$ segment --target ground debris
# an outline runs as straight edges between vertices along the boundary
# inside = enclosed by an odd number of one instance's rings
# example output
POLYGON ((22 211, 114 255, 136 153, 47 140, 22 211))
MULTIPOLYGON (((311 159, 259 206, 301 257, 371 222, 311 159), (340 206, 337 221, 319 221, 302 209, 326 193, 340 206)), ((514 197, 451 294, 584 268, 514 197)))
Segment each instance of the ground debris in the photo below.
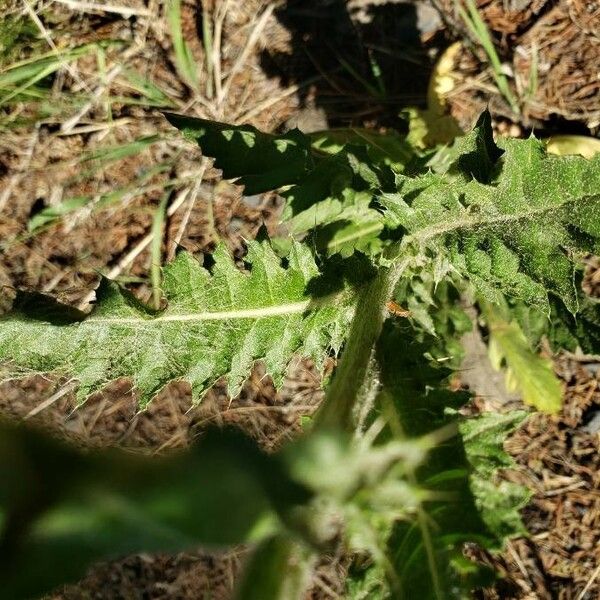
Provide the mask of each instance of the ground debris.
POLYGON ((528 486, 533 492, 533 497, 523 513, 523 519, 531 535, 529 539, 512 540, 500 556, 486 558, 504 578, 493 590, 486 590, 481 597, 488 599, 592 600, 600 597, 600 432, 590 433, 586 425, 600 407, 600 381, 596 373, 583 362, 565 354, 555 361, 556 371, 566 384, 563 410, 556 417, 533 412, 505 444, 506 449, 514 458, 519 468, 504 475, 508 479, 528 486))
POLYGON ((600 62, 600 3, 596 1, 562 0, 555 2, 536 0, 531 2, 492 0, 476 0, 477 7, 490 32, 510 85, 518 100, 521 115, 516 115, 498 91, 488 57, 481 47, 481 42, 465 25, 458 10, 460 3, 449 0, 440 0, 435 2, 456 34, 468 40, 455 65, 456 86, 448 96, 451 113, 463 128, 469 129, 482 110, 489 106, 494 114, 537 130, 565 126, 568 120, 572 128, 576 122, 595 132, 600 125, 600 84, 596 67, 600 62))

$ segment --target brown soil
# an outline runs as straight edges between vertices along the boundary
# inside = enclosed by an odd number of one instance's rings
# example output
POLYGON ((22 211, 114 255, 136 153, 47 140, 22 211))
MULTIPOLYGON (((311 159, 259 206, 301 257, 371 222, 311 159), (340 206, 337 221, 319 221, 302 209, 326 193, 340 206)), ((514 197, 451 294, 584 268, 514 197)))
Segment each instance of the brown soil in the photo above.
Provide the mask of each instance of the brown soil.
POLYGON ((565 383, 564 405, 560 414, 554 417, 534 412, 506 442, 505 448, 515 459, 518 469, 504 475, 509 479, 527 486, 534 494, 522 514, 531 537, 512 540, 500 556, 478 556, 497 569, 503 580, 493 589, 481 594, 485 599, 546 600, 591 600, 600 597, 600 424, 600 381, 598 377, 600 364, 593 359, 575 355, 564 354, 555 361, 556 372, 565 383))
POLYGON ((457 87, 449 97, 452 113, 463 128, 472 127, 473 116, 478 114, 488 105, 494 114, 522 124, 528 129, 586 131, 597 132, 600 125, 600 84, 596 67, 600 62, 600 3, 594 1, 572 0, 520 2, 506 2, 499 0, 477 0, 476 4, 494 40, 500 58, 508 74, 508 81, 520 105, 521 115, 515 115, 498 90, 486 55, 476 37, 464 24, 458 11, 458 3, 451 0, 436 0, 454 33, 467 40, 456 68, 457 87))

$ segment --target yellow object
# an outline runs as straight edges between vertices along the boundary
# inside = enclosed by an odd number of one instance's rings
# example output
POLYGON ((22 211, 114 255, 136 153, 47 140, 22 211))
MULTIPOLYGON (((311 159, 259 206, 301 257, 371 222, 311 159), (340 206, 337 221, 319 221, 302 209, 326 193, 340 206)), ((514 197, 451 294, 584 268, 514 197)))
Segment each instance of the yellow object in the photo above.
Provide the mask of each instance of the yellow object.
POLYGON ((454 70, 456 58, 462 47, 461 42, 455 42, 444 51, 436 63, 430 78, 427 97, 428 107, 433 114, 440 116, 444 115, 446 110, 446 96, 454 89, 456 76, 454 70))
POLYGON ((596 154, 600 152, 600 139, 594 138, 589 136, 571 135, 558 135, 549 137, 546 141, 546 148, 548 153, 558 155, 580 155, 590 160, 596 154))
POLYGON ((460 42, 455 42, 442 53, 433 70, 429 83, 427 97, 427 110, 411 107, 403 111, 409 122, 409 131, 408 140, 415 148, 430 148, 443 144, 450 144, 455 138, 463 133, 454 118, 446 112, 447 107, 446 97, 455 87, 455 74, 454 70, 455 60, 462 47, 460 42))

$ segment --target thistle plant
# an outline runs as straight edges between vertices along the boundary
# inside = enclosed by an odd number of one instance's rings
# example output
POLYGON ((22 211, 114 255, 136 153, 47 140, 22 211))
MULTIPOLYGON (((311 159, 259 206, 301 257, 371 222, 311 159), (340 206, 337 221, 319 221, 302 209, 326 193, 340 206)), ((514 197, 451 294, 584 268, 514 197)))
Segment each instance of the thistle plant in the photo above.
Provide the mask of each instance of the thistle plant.
POLYGON ((320 366, 329 355, 339 358, 323 403, 301 438, 272 456, 263 454, 247 440, 228 432, 209 432, 185 455, 151 459, 108 453, 86 455, 7 425, 0 446, 0 512, 2 577, 13 598, 28 597, 81 574, 90 561, 129 552, 249 543, 255 548, 237 588, 239 599, 302 598, 319 555, 341 551, 349 556, 348 598, 457 598, 490 580, 491 574, 462 556, 465 541, 498 550, 506 538, 526 533, 517 512, 527 501, 527 490, 497 478, 497 470, 512 466, 501 441, 525 416, 525 412, 464 417, 459 410, 469 396, 448 386, 452 368, 460 363, 460 335, 472 325, 460 302, 470 297, 489 332, 493 356, 532 407, 553 412, 560 408, 560 388, 547 360, 538 356, 534 343, 543 336, 560 346, 596 347, 597 336, 576 317, 597 324, 597 309, 578 290, 579 257, 597 251, 600 234, 600 159, 548 155, 539 139, 494 141, 487 112, 472 131, 449 147, 428 151, 413 149, 402 136, 352 129, 306 135, 296 130, 280 135, 171 114, 165 116, 250 195, 274 190, 286 200, 283 217, 289 237, 248 242, 247 270, 240 271, 221 245, 209 270, 183 251, 163 269, 164 310, 145 306, 113 282, 102 280, 93 310, 85 315, 38 294, 19 293, 12 311, 0 319, 0 363, 6 378, 49 372, 77 379, 79 402, 117 377, 130 376, 138 391, 142 409, 171 380, 188 381, 196 403, 213 383, 224 376, 234 396, 255 362, 262 361, 277 386, 295 354, 310 357, 320 366), (10 456, 20 456, 29 484, 10 476, 10 456), (408 318, 388 310, 390 301, 409 310, 408 318), (60 460, 61 476, 53 480, 51 474, 60 460), (61 570, 68 555, 69 571, 61 570))

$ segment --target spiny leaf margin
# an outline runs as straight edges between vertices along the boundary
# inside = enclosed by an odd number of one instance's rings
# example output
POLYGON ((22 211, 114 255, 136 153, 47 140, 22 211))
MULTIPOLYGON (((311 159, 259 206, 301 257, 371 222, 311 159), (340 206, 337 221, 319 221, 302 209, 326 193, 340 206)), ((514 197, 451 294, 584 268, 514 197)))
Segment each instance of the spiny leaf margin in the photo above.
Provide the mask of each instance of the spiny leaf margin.
POLYGON ((182 251, 163 271, 164 278, 163 291, 168 303, 162 312, 152 312, 114 282, 104 279, 97 293, 96 307, 88 317, 56 304, 26 296, 20 306, 0 319, 0 362, 12 377, 30 373, 55 372, 79 380, 78 399, 82 401, 111 381, 121 377, 132 377, 143 407, 169 382, 181 379, 190 383, 194 400, 199 400, 208 388, 220 378, 225 376, 231 395, 236 395, 256 360, 263 360, 276 385, 280 385, 288 364, 296 352, 321 365, 329 352, 338 353, 352 314, 352 293, 343 293, 312 299, 306 287, 320 275, 309 249, 294 242, 286 267, 267 242, 249 242, 246 260, 250 267, 250 273, 239 271, 224 244, 218 247, 213 256, 215 263, 211 273, 187 253, 182 251))
POLYGON ((453 160, 445 174, 430 172, 412 177, 396 173, 396 190, 393 194, 382 193, 378 200, 386 215, 388 228, 401 230, 404 234, 395 251, 398 256, 412 255, 413 268, 431 268, 432 263, 446 262, 452 270, 471 282, 482 297, 496 305, 502 302, 502 294, 535 305, 549 315, 550 309, 549 293, 559 298, 573 315, 579 310, 575 284, 575 263, 582 253, 600 251, 600 154, 591 160, 575 156, 560 157, 547 154, 543 143, 532 137, 526 140, 505 139, 497 147, 491 137, 488 114, 484 113, 476 130, 456 141, 453 160))

